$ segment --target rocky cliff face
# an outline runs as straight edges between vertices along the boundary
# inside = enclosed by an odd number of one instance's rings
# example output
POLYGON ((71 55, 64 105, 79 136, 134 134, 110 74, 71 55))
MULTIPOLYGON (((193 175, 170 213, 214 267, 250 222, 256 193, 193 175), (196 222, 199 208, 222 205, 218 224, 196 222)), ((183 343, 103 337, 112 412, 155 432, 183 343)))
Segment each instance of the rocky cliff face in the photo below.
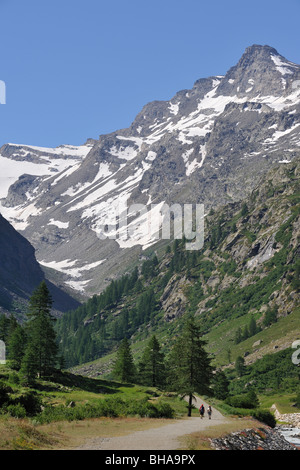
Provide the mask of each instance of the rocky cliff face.
POLYGON ((36 250, 38 260, 56 280, 59 276, 65 287, 85 295, 101 291, 109 281, 126 271, 148 247, 154 248, 156 231, 141 230, 146 220, 140 213, 133 214, 127 219, 133 235, 125 239, 113 216, 120 204, 140 203, 147 206, 147 216, 157 223, 162 203, 173 204, 204 203, 206 211, 244 198, 252 191, 259 178, 275 164, 283 165, 300 155, 300 66, 287 60, 271 47, 254 45, 248 48, 236 66, 232 67, 226 75, 199 79, 191 89, 179 91, 170 101, 155 101, 145 106, 128 129, 119 130, 108 135, 101 135, 97 141, 88 140, 84 146, 76 148, 67 146, 55 149, 45 149, 8 144, 1 149, 0 162, 3 186, 1 211, 8 220, 30 240, 36 250), (100 239, 105 226, 113 239, 100 239), (11 179, 17 166, 19 179, 11 179))

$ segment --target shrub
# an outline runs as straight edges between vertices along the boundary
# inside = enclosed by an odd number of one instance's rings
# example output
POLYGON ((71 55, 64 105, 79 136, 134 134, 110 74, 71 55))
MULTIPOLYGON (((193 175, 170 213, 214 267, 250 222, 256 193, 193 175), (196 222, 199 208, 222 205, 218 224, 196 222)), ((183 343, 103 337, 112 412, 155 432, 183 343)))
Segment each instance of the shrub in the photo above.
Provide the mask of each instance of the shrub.
POLYGON ((169 404, 165 403, 159 403, 155 405, 147 401, 147 399, 137 400, 129 400, 125 401, 120 399, 113 398, 97 400, 97 403, 88 403, 84 405, 77 405, 71 408, 62 405, 56 406, 47 406, 37 417, 37 421, 42 424, 57 421, 66 420, 71 421, 76 420, 80 420, 88 418, 108 417, 131 416, 136 416, 154 418, 173 418, 175 413, 169 404))
POLYGON ((20 379, 18 373, 14 371, 9 374, 9 382, 12 384, 16 385, 20 383, 20 379))
POLYGON ((157 410, 160 418, 168 418, 170 419, 174 417, 175 413, 174 409, 168 404, 166 403, 159 403, 157 406, 157 410))
POLYGON ((235 408, 253 409, 257 407, 258 405, 258 400, 256 395, 255 392, 251 391, 246 394, 235 396, 228 397, 225 401, 226 403, 235 408))
POLYGON ((5 403, 9 401, 9 394, 8 394, 10 390, 5 384, 1 383, 0 384, 0 407, 5 403))
POLYGON ((15 404, 8 405, 6 408, 6 410, 12 417, 19 418, 25 418, 26 416, 26 411, 24 407, 19 403, 15 404))
POLYGON ((128 402, 126 413, 126 414, 136 416, 153 418, 158 417, 158 412, 156 408, 153 404, 148 402, 146 398, 145 399, 128 402))
POLYGON ((261 409, 258 409, 253 412, 252 416, 256 419, 273 428, 276 426, 276 420, 274 416, 270 411, 261 409))
POLYGON ((41 411, 41 398, 33 391, 29 391, 17 398, 16 402, 23 406, 26 411, 26 414, 30 416, 34 416, 35 415, 41 411))

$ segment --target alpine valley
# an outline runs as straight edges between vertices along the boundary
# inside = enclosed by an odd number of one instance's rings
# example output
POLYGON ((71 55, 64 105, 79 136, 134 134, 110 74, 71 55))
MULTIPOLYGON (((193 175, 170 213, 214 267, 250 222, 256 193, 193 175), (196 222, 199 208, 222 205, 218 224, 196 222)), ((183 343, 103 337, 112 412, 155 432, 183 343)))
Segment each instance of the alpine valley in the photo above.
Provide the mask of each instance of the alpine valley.
MULTIPOLYGON (((69 366, 85 363, 111 353, 125 335, 136 343, 135 353, 139 356, 139 344, 152 332, 157 333, 165 346, 178 334, 181 320, 189 312, 199 319, 203 333, 209 340, 210 351, 217 356, 219 365, 230 363, 229 350, 234 350, 234 355, 247 351, 247 360, 251 362, 270 352, 285 350, 299 337, 299 175, 300 149, 300 65, 290 62, 270 46, 253 45, 246 50, 237 64, 224 75, 198 79, 192 88, 180 91, 170 101, 156 101, 146 104, 129 127, 85 142, 81 146, 63 145, 54 149, 8 143, 0 149, 0 213, 34 248, 37 260, 46 278, 62 292, 83 304, 77 309, 70 303, 69 313, 62 316, 58 323, 58 336, 69 366), (183 241, 157 240, 155 231, 141 231, 146 215, 138 212, 128 215, 132 237, 122 237, 121 228, 114 226, 112 215, 120 204, 145 204, 152 220, 158 221, 162 204, 205 204, 205 244, 199 252, 185 250, 183 241), (253 338, 234 343, 235 331, 246 326, 253 315, 257 324, 253 338), (99 236, 104 226, 115 237, 99 236), (259 343, 253 349, 250 341, 259 343)), ((99 363, 81 371, 93 375, 102 374, 110 369, 109 360, 104 366, 99 363)), ((10 311, 7 302, 2 304, 2 311, 10 311)))

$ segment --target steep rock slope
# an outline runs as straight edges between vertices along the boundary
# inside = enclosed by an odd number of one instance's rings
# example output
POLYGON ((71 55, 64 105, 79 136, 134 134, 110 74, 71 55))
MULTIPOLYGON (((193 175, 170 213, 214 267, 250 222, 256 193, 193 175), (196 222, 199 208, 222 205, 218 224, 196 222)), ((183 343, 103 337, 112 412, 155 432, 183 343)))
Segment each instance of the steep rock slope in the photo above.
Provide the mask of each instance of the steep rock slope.
MULTIPOLYGON (((34 290, 42 281, 45 277, 43 272, 35 257, 35 251, 31 244, 21 235, 0 215, 0 312, 5 313, 12 312, 22 320, 29 298, 34 290)), ((78 302, 47 280, 48 286, 54 302, 53 307, 57 314, 78 306, 78 302)))

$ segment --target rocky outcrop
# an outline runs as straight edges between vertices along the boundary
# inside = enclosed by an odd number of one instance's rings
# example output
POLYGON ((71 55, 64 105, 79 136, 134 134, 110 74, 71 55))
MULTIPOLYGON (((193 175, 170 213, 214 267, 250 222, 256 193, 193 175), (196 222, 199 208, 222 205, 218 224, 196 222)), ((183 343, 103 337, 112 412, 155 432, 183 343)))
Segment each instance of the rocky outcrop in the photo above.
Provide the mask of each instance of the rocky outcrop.
POLYGON ((161 305, 164 311, 164 317, 166 321, 169 321, 182 316, 185 312, 187 302, 187 298, 184 292, 190 282, 184 277, 177 278, 179 277, 175 274, 170 280, 166 287, 162 296, 160 300, 161 301, 161 305))
MULTIPOLYGON (((29 298, 38 285, 45 279, 45 275, 35 257, 35 251, 31 244, 21 235, 0 215, 0 313, 14 312, 16 317, 21 319, 29 298)), ((54 301, 53 307, 58 314, 79 306, 79 303, 52 283, 47 281, 48 287, 54 301)))
POLYGON ((211 439, 212 447, 216 450, 240 450, 244 451, 257 450, 298 450, 295 446, 291 444, 275 429, 258 428, 256 429, 247 429, 243 431, 229 434, 223 438, 211 439))

